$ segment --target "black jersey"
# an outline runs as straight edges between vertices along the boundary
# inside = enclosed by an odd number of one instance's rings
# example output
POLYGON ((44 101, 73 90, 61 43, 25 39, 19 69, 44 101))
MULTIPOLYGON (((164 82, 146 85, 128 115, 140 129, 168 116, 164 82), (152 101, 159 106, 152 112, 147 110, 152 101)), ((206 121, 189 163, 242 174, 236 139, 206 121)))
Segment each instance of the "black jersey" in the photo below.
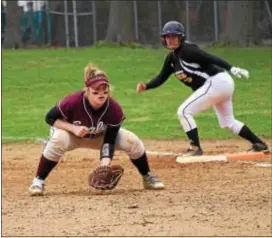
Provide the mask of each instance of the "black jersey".
POLYGON ((166 58, 163 66, 159 75, 154 78, 148 83, 146 84, 147 88, 146 89, 156 88, 165 82, 169 77, 172 73, 183 83, 187 86, 191 87, 194 91, 203 85, 208 78, 215 75, 220 72, 227 70, 229 71, 232 66, 228 63, 218 57, 208 53, 198 47, 197 45, 186 42, 184 42, 181 47, 180 47, 174 51, 169 53, 166 58))

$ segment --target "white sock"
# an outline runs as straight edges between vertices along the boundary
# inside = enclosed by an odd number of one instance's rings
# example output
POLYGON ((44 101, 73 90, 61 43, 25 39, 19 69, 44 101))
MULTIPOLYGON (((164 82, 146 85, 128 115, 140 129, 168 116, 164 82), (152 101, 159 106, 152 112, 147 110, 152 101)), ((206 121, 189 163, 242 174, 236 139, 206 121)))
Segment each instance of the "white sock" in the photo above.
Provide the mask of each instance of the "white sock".
POLYGON ((36 177, 36 178, 33 179, 33 185, 38 185, 36 186, 42 187, 44 184, 44 180, 40 179, 36 177))

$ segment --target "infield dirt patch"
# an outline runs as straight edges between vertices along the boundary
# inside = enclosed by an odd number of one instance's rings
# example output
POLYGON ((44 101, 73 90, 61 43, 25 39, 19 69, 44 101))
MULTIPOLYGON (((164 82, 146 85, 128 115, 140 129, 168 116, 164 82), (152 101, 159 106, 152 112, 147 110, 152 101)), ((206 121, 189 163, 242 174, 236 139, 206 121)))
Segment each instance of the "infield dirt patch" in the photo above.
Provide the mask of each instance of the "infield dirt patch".
MULTIPOLYGON (((87 181, 89 172, 99 164, 97 151, 81 149, 66 153, 62 160, 50 175, 47 181, 45 197, 29 197, 27 191, 35 173, 43 145, 36 143, 15 143, 2 146, 2 236, 272 236, 272 208, 272 167, 257 167, 254 163, 236 162, 217 162, 186 164, 177 164, 173 156, 149 156, 151 170, 162 179, 167 189, 160 191, 148 191, 143 189, 142 181, 137 171, 124 153, 117 152, 113 163, 124 166, 125 172, 116 190, 109 192, 99 192, 88 188, 87 181)), ((223 141, 203 141, 203 148, 207 154, 214 154, 238 152, 245 151, 249 145, 242 140, 225 140, 223 141)), ((187 146, 187 142, 180 140, 170 140, 164 141, 144 140, 146 147, 150 151, 173 152, 183 152, 187 146)), ((271 155, 266 159, 261 161, 271 162, 271 155)), ((272 140, 268 144, 271 146, 272 140)))

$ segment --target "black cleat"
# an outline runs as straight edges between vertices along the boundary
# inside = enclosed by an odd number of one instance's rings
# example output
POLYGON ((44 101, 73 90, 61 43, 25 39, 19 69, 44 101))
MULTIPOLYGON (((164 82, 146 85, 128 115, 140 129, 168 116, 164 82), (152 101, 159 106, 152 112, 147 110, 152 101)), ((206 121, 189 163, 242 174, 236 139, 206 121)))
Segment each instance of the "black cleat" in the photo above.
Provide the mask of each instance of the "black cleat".
POLYGON ((269 149, 267 145, 264 143, 254 143, 250 149, 249 148, 248 152, 258 152, 269 153, 269 149))
POLYGON ((187 149, 187 153, 183 154, 183 156, 198 156, 203 155, 203 150, 200 148, 196 146, 192 146, 192 148, 187 149))

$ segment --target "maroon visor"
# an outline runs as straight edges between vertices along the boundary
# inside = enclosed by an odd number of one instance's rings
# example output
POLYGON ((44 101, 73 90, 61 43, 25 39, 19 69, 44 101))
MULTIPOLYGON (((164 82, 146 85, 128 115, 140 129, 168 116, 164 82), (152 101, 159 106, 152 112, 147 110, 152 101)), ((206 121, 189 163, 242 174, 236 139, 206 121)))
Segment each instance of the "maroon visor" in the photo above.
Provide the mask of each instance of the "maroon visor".
POLYGON ((104 85, 109 85, 109 82, 107 78, 103 75, 97 75, 97 76, 90 78, 87 79, 85 83, 86 88, 87 87, 90 87, 94 89, 97 89, 99 86, 104 85))

